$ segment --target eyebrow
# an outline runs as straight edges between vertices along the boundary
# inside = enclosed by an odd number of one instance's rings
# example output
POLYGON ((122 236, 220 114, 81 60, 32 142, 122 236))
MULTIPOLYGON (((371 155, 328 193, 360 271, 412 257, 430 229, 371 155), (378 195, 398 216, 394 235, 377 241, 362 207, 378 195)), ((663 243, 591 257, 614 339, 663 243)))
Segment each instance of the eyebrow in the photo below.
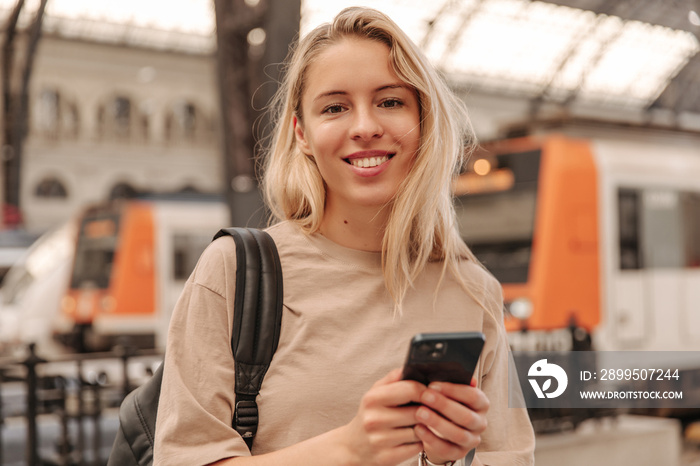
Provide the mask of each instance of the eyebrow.
MULTIPOLYGON (((391 89, 408 89, 408 85, 396 83, 398 84, 389 84, 378 87, 372 92, 380 92, 384 90, 391 89)), ((332 91, 325 92, 318 95, 312 101, 316 101, 325 97, 337 95, 347 95, 348 93, 347 91, 337 90, 330 90, 332 91)))

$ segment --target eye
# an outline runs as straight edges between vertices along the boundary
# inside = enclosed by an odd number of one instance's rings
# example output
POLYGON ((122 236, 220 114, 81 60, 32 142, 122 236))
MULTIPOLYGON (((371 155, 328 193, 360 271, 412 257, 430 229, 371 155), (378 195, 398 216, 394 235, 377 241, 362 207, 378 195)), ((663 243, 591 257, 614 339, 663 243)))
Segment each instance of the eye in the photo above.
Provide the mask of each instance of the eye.
POLYGON ((390 98, 383 100, 379 105, 380 107, 385 108, 394 108, 399 107, 403 105, 403 101, 399 99, 395 98, 390 98))
POLYGON ((326 107, 322 110, 322 113, 335 114, 342 112, 344 109, 343 105, 337 104, 333 104, 326 107))

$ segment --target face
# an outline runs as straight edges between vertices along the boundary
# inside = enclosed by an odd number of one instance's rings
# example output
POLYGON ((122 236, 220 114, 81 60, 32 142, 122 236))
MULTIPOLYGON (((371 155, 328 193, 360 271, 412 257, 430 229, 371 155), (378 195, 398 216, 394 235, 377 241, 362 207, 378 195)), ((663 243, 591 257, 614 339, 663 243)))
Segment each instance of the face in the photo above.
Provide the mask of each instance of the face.
POLYGON ((415 90, 401 81, 390 67, 388 45, 365 39, 348 38, 325 49, 310 66, 307 71, 305 91, 302 97, 302 119, 296 122, 295 133, 298 145, 307 156, 313 157, 326 184, 326 213, 356 212, 359 207, 381 207, 393 200, 400 184, 408 175, 420 143, 419 105, 415 90))

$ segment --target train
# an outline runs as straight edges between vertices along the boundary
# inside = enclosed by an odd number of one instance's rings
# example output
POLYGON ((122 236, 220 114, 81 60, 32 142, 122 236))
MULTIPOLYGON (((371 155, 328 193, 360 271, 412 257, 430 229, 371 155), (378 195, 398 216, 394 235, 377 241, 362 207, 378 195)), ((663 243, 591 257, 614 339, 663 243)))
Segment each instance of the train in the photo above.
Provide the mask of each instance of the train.
POLYGON ((637 130, 603 133, 591 138, 565 132, 538 134, 486 143, 471 157, 468 167, 455 184, 456 204, 461 233, 468 246, 503 285, 507 327, 513 348, 522 350, 693 351, 700 350, 700 139, 699 135, 637 130))
POLYGON ((21 350, 29 343, 35 343, 42 354, 50 354, 63 349, 53 338, 52 334, 54 318, 59 315, 61 301, 66 290, 70 274, 75 245, 76 221, 70 220, 42 234, 10 267, 0 287, 0 355, 12 355, 21 350))
MULTIPOLYGON (((461 235, 479 260, 502 284, 509 342, 519 371, 529 377, 530 362, 547 356, 561 361, 570 377, 584 368, 595 374, 614 367, 621 371, 623 359, 631 370, 641 364, 673 371, 677 378, 622 384, 637 389, 681 391, 685 397, 681 407, 642 404, 634 407, 576 408, 576 402, 565 407, 528 409, 536 432, 570 430, 589 418, 614 416, 624 412, 677 418, 686 424, 700 417, 697 383, 700 378, 700 158, 700 138, 698 134, 613 128, 605 131, 575 128, 489 142, 476 151, 455 184, 455 203, 461 235)), ((525 396, 533 397, 520 373, 525 396)), ((527 406, 539 406, 532 397, 527 406)))
POLYGON ((118 344, 131 347, 164 349, 168 324, 173 307, 198 259, 217 231, 229 223, 229 212, 225 203, 216 199, 132 199, 96 205, 86 209, 78 218, 70 274, 52 330, 54 339, 79 352, 107 350, 118 344))
POLYGON ((88 206, 71 219, 42 235, 8 271, 0 291, 0 355, 22 354, 27 344, 34 343, 40 354, 105 351, 119 344, 137 348, 163 350, 170 315, 187 279, 200 255, 220 228, 229 226, 230 218, 228 207, 221 197, 197 194, 184 195, 147 195, 137 198, 108 201, 88 206))
MULTIPOLYGON (((504 289, 506 325, 513 350, 596 350, 700 351, 700 135, 643 131, 589 134, 547 133, 486 142, 472 156, 454 185, 457 216, 462 237, 482 263, 501 283, 504 289)), ((62 230, 57 265, 51 287, 61 287, 60 299, 45 291, 24 295, 41 295, 58 303, 33 304, 50 313, 51 334, 64 345, 80 351, 106 349, 121 341, 143 348, 163 348, 170 313, 195 262, 216 231, 230 222, 227 207, 221 200, 182 200, 134 199, 91 206, 79 216, 71 230, 62 230)), ((49 287, 37 278, 35 287, 49 287)))

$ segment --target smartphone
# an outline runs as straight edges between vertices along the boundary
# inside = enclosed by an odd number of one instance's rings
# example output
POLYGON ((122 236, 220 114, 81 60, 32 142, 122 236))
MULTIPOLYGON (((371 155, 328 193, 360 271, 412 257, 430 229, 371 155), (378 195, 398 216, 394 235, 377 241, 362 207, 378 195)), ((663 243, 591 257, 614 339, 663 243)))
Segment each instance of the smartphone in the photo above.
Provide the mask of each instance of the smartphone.
POLYGON ((459 332, 455 333, 425 333, 414 336, 410 344, 409 353, 403 369, 403 380, 414 380, 427 385, 432 382, 438 381, 462 384, 470 384, 485 341, 484 333, 478 332, 459 332))

